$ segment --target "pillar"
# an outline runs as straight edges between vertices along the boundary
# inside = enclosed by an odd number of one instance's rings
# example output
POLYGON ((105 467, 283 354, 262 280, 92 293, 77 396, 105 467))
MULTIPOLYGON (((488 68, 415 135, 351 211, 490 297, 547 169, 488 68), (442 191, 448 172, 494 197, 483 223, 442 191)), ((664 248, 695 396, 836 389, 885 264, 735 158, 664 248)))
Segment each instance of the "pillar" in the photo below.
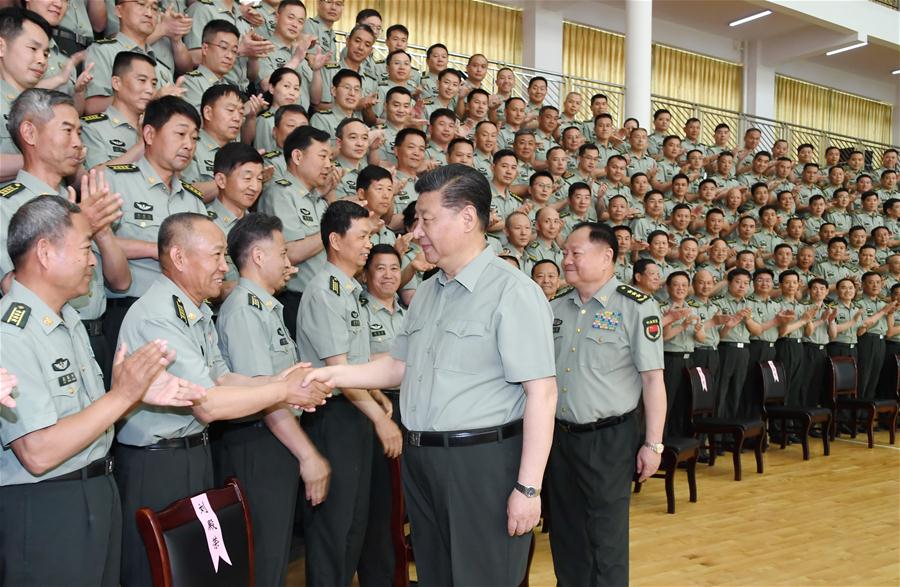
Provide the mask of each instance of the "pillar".
POLYGON ((644 127, 650 124, 651 115, 652 28, 652 0, 626 0, 625 63, 625 116, 637 118, 644 127))

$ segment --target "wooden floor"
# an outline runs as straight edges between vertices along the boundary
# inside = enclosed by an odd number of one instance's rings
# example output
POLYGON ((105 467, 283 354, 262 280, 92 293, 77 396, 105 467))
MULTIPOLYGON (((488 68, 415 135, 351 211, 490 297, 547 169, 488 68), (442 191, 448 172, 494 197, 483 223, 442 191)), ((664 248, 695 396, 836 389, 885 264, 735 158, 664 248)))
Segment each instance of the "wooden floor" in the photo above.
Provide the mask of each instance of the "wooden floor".
MULTIPOLYGON (((744 455, 744 481, 734 482, 730 457, 719 460, 714 468, 698 465, 698 503, 690 504, 683 471, 676 482, 676 515, 666 514, 663 480, 652 478, 631 502, 631 583, 635 586, 762 586, 787 585, 860 586, 900 586, 900 449, 889 445, 886 431, 876 434, 876 447, 868 450, 861 435, 856 441, 838 439, 832 446, 831 456, 823 457, 819 440, 813 448, 811 460, 803 462, 799 446, 791 446, 782 451, 775 447, 766 452, 764 475, 756 475, 752 452, 744 455)), ((547 534, 540 534, 529 580, 532 586, 553 586, 555 582, 547 534)), ((303 585, 303 560, 292 562, 288 585, 303 585)))

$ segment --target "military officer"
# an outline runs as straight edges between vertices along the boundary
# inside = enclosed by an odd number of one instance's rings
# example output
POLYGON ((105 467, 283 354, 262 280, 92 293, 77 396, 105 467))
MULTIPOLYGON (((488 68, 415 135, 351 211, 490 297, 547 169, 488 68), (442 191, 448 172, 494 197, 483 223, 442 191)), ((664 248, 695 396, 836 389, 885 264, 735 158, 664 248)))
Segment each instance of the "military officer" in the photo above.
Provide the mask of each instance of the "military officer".
POLYGON ((613 274, 619 245, 611 229, 596 222, 577 226, 565 244, 565 277, 574 288, 557 296, 552 303, 557 376, 560 393, 556 411, 556 426, 549 466, 550 541, 558 585, 627 585, 629 561, 628 514, 632 482, 637 471, 641 482, 653 475, 659 466, 666 413, 662 328, 659 311, 652 298, 619 281, 613 274), (644 444, 638 448, 639 420, 635 411, 642 401, 644 406, 644 444))
POLYGON ((333 28, 335 23, 340 20, 343 9, 343 2, 338 0, 317 0, 317 16, 309 18, 305 21, 303 29, 305 33, 316 35, 317 43, 325 53, 329 53, 333 55, 337 54, 335 39, 335 34, 333 28))
POLYGON ((780 303, 771 297, 774 281, 774 272, 766 267, 755 271, 753 277, 754 292, 746 298, 752 313, 744 323, 750 335, 749 356, 749 365, 742 396, 741 415, 756 415, 760 414, 761 398, 759 394, 761 382, 758 363, 776 359, 775 345, 779 332, 779 328, 794 318, 794 314, 783 309, 780 303))
MULTIPOLYGON (((254 579, 258 585, 283 585, 286 578, 298 485, 298 471, 305 485, 305 497, 315 506, 327 496, 330 467, 300 427, 294 414, 287 407, 278 407, 240 420, 213 423, 212 442, 217 486, 230 476, 238 476, 247 492, 254 531, 254 579)), ((223 359, 233 372, 252 377, 276 375, 299 362, 299 355, 283 321, 281 304, 273 295, 285 285, 292 271, 279 219, 262 214, 247 214, 236 222, 227 234, 228 252, 240 272, 240 281, 219 309, 216 327, 223 359)))
POLYGON ((271 92, 274 81, 270 78, 274 72, 281 68, 288 68, 294 71, 300 79, 298 103, 308 110, 311 104, 317 103, 321 100, 322 88, 322 68, 330 58, 321 48, 311 54, 308 50, 310 42, 314 40, 314 36, 302 33, 306 17, 305 7, 300 0, 292 0, 278 4, 275 29, 271 39, 276 48, 259 61, 259 75, 263 89, 271 92))
MULTIPOLYGON (((331 486, 328 499, 318 506, 308 505, 304 511, 304 537, 306 544, 306 580, 309 585, 350 585, 361 555, 368 517, 372 461, 373 427, 387 457, 394 458, 400 454, 402 443, 401 431, 391 418, 391 402, 379 391, 342 386, 334 389, 335 397, 325 407, 303 417, 303 424, 315 445, 332 466, 331 486)), ((317 367, 328 365, 354 365, 368 362, 370 357, 369 332, 359 299, 361 286, 353 277, 365 264, 372 245, 370 240, 371 224, 367 211, 354 202, 339 201, 331 205, 322 216, 321 235, 328 261, 307 285, 298 313, 297 336, 301 357, 317 367)), ((391 540, 388 533, 382 540, 391 540)))
POLYGON ((163 372, 173 358, 164 341, 152 340, 126 359, 126 349, 119 349, 112 387, 107 391, 78 314, 66 301, 87 293, 96 260, 91 251, 91 225, 76 205, 56 196, 41 196, 23 205, 12 218, 9 229, 9 248, 17 275, 0 304, 0 329, 4 342, 2 365, 15 376, 14 402, 5 399, 0 406, 0 440, 5 448, 0 453, 0 543, 0 579, 4 584, 29 585, 74 584, 119 585, 121 515, 118 491, 111 475, 113 466, 109 453, 116 421, 142 401, 160 406, 185 406, 205 392, 163 372))
POLYGON ((870 400, 875 399, 880 375, 885 357, 885 338, 888 327, 887 316, 893 314, 897 307, 891 302, 887 304, 880 298, 883 280, 880 274, 873 271, 867 271, 862 276, 863 295, 859 299, 857 303, 864 313, 857 332, 859 344, 859 351, 857 391, 860 398, 870 400))
POLYGON ((388 170, 376 165, 370 165, 363 168, 357 175, 355 196, 370 213, 374 213, 373 220, 375 220, 376 226, 371 236, 373 246, 380 244, 394 245, 397 240, 396 234, 387 224, 393 215, 393 178, 388 170))
POLYGON ((740 267, 732 269, 727 275, 728 289, 726 293, 714 299, 725 318, 719 329, 720 342, 718 349, 719 362, 717 386, 718 390, 718 416, 734 418, 739 415, 741 407, 741 397, 749 366, 749 333, 746 323, 752 316, 752 307, 746 297, 750 283, 751 275, 749 271, 740 267))
POLYGON ((834 317, 828 324, 829 345, 827 349, 829 356, 848 356, 858 358, 857 344, 858 340, 857 332, 859 323, 866 313, 854 300, 856 296, 856 285, 852 279, 846 277, 839 280, 836 285, 837 300, 834 307, 834 317))
POLYGON ((220 0, 197 0, 188 7, 187 15, 191 17, 191 29, 183 38, 183 44, 188 49, 193 63, 200 63, 204 44, 206 40, 204 32, 208 23, 214 20, 220 20, 228 22, 237 28, 239 35, 247 46, 247 56, 239 56, 235 52, 236 46, 228 49, 234 58, 234 64, 225 77, 228 82, 244 89, 248 86, 251 61, 268 53, 273 49, 273 44, 252 31, 252 26, 248 20, 243 17, 241 3, 232 1, 228 7, 220 0))
POLYGON ((690 289, 690 277, 686 271, 676 270, 666 276, 667 300, 659 304, 660 314, 671 318, 663 323, 664 358, 665 368, 664 378, 667 400, 667 415, 664 436, 685 436, 689 416, 687 412, 690 402, 687 395, 690 391, 689 380, 685 375, 685 370, 693 367, 693 355, 696 339, 704 337, 701 319, 688 300, 690 289))
POLYGON ((536 237, 525 249, 525 271, 530 274, 532 265, 543 259, 553 260, 560 267, 562 263, 563 255, 557 241, 562 225, 559 214, 553 207, 547 206, 537 211, 535 218, 536 237))
POLYGON ((235 25, 225 20, 216 19, 208 22, 203 30, 200 62, 197 68, 186 73, 181 85, 186 90, 182 98, 199 107, 203 96, 211 86, 229 83, 225 78, 237 62, 240 33, 235 25))
POLYGON ((804 343, 806 372, 809 376, 807 383, 803 388, 800 400, 800 406, 819 406, 831 404, 827 396, 824 379, 827 363, 827 346, 829 342, 829 325, 834 319, 836 311, 833 305, 825 302, 829 290, 828 283, 820 278, 814 278, 808 282, 808 289, 810 306, 815 309, 814 319, 804 327, 804 343))
POLYGON ((414 230, 428 261, 441 267, 437 275, 421 283, 390 355, 361 366, 335 366, 317 370, 308 379, 329 381, 338 387, 401 388, 401 417, 406 430, 402 471, 420 582, 427 584, 517 585, 524 576, 531 531, 540 514, 539 490, 552 435, 552 418, 556 398, 549 305, 537 284, 486 249, 484 235, 489 219, 490 191, 486 178, 470 167, 454 164, 430 171, 417 181, 416 224, 414 230), (478 479, 479 483, 459 485, 459 479, 478 479), (524 314, 534 318, 525 322, 514 317, 524 314))
POLYGON ((130 412, 117 432, 116 462, 120 465, 116 479, 122 499, 123 533, 121 583, 127 585, 149 585, 151 581, 149 562, 136 526, 135 511, 144 506, 157 510, 176 500, 205 490, 214 484, 213 467, 206 427, 211 421, 240 419, 285 402, 305 409, 320 408, 325 400, 325 390, 300 386, 305 369, 292 367, 275 375, 251 377, 230 371, 220 352, 211 309, 203 300, 219 297, 227 266, 225 236, 206 214, 185 212, 173 214, 164 220, 159 229, 159 254, 162 273, 127 313, 121 327, 120 341, 132 349, 158 338, 167 340, 178 359, 169 366, 169 373, 206 388, 207 396, 187 409, 147 409, 140 407, 130 412))
POLYGON ((808 324, 814 321, 818 308, 802 301, 799 276, 794 270, 789 269, 781 272, 778 279, 781 292, 780 303, 783 311, 793 314, 793 319, 779 327, 779 337, 776 343, 776 358, 784 365, 788 388, 786 404, 792 407, 807 407, 815 404, 806 404, 800 403, 805 399, 803 391, 807 383, 809 372, 806 368, 806 352, 802 343, 804 332, 808 324))
POLYGON ((337 183, 330 158, 329 134, 311 126, 302 126, 294 130, 287 138, 284 145, 284 157, 287 164, 287 173, 280 179, 274 181, 265 187, 258 206, 260 212, 279 217, 284 224, 284 235, 288 242, 288 253, 292 263, 300 269, 290 279, 278 297, 284 306, 285 321, 292 337, 295 337, 297 311, 304 288, 325 264, 325 254, 319 234, 321 217, 327 205, 324 197, 334 190, 337 183))
POLYGON ((362 86, 362 77, 357 72, 347 69, 342 69, 333 75, 331 82, 334 102, 331 108, 317 111, 312 117, 310 122, 312 126, 328 133, 332 140, 336 140, 336 128, 346 118, 364 119, 357 109, 360 98, 360 93, 362 86))
POLYGON ((359 119, 343 119, 336 129, 336 150, 334 163, 335 169, 341 173, 340 181, 335 190, 336 197, 340 199, 355 197, 357 189, 357 180, 360 170, 366 166, 366 155, 369 144, 369 127, 359 119))
POLYGON ((266 165, 274 168, 271 180, 282 179, 287 173, 286 161, 283 152, 283 148, 286 140, 293 130, 301 126, 307 126, 309 121, 306 111, 301 105, 291 104, 279 108, 275 114, 272 133, 274 140, 275 148, 262 154, 266 165))

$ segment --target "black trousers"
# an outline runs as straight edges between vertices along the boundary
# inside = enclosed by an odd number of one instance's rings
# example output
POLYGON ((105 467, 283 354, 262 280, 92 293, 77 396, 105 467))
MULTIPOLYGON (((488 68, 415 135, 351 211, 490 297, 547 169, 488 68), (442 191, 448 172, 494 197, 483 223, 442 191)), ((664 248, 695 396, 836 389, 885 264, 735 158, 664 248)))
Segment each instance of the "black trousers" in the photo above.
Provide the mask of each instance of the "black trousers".
POLYGON ((292 339, 297 340, 296 334, 299 305, 302 297, 302 293, 283 290, 276 297, 283 305, 283 316, 284 322, 287 327, 292 339))
POLYGON ((774 342, 752 340, 750 343, 747 375, 742 392, 739 415, 745 417, 761 417, 761 412, 762 390, 761 392, 762 381, 758 363, 762 361, 776 360, 776 353, 774 342))
POLYGON ((122 513, 118 491, 113 476, 100 476, 85 480, 55 481, 0 487, 0 586, 66 586, 83 585, 114 586, 119 584, 121 549, 122 513))
MULTIPOLYGON (((138 298, 134 297, 127 297, 125 298, 109 298, 107 301, 107 308, 102 319, 103 321, 103 333, 107 341, 108 347, 114 355, 118 344, 118 337, 122 322, 128 310, 136 302, 138 298)), ((138 349, 128 349, 130 354, 138 349)))
POLYGON ((718 402, 717 412, 720 417, 737 417, 741 412, 741 399, 747 374, 750 357, 749 344, 744 342, 744 348, 738 348, 736 344, 724 342, 719 345, 718 351, 719 361, 718 384, 718 402))
POLYGON ((789 338, 780 338, 776 343, 776 358, 783 365, 787 379, 787 392, 786 405, 792 407, 807 406, 810 404, 803 404, 804 392, 807 383, 806 362, 806 351, 801 339, 789 338))
POLYGON ((417 566, 418 582, 422 587, 445 586, 474 586, 513 587, 519 585, 525 574, 532 534, 510 537, 507 532, 507 503, 518 476, 522 445, 522 435, 497 442, 464 447, 417 447, 405 443, 402 458, 402 478, 417 566))
POLYGON ((688 394, 690 393, 689 380, 684 370, 693 366, 691 353, 673 352, 664 352, 664 380, 667 398, 667 411, 664 437, 684 436, 688 418, 689 401, 688 394))
POLYGON ((222 486, 228 477, 236 476, 247 494, 253 529, 255 567, 254 572, 255 584, 262 586, 284 585, 286 581, 299 479, 299 463, 292 453, 276 438, 262 420, 241 424, 214 422, 210 428, 215 486, 222 486))
POLYGON ((121 584, 125 587, 151 585, 151 575, 145 548, 136 526, 135 512, 143 506, 159 511, 178 500, 206 490, 213 487, 213 472, 209 446, 198 446, 188 449, 183 448, 154 451, 120 445, 115 446, 116 478, 122 500, 123 527, 121 584))
MULTIPOLYGON (((395 554, 391 531, 391 522, 394 491, 391 482, 391 459, 385 456, 383 446, 378 439, 374 438, 372 444, 372 468, 370 490, 369 513, 363 547, 357 571, 360 587, 392 586, 395 561, 395 554)), ((399 396, 397 391, 384 391, 393 404, 392 420, 400 426, 399 396)))
MULTIPOLYGON (((112 368, 115 354, 102 330, 99 334, 89 334, 89 341, 96 360, 102 372, 104 381, 105 389, 107 390, 111 389, 112 368)), ((98 319, 97 324, 102 323, 102 319, 98 319)))
POLYGON ((635 471, 635 456, 639 439, 637 417, 631 416, 618 425, 587 432, 571 433, 556 428, 549 463, 549 510, 553 523, 550 530, 550 540, 555 572, 559 587, 606 586, 628 585, 629 580, 629 510, 632 482, 635 471))
POLYGON ((828 357, 827 346, 811 343, 804 343, 805 359, 805 370, 807 377, 807 385, 802 389, 800 401, 802 406, 829 406, 831 402, 826 385, 826 374, 828 367, 828 357))
POLYGON ((862 334, 858 340, 858 397, 871 400, 875 399, 880 375, 885 358, 886 345, 883 336, 872 334, 862 334))
POLYGON ((304 502, 303 524, 306 549, 306 586, 341 587, 350 585, 360 560, 368 520, 374 434, 372 424, 365 415, 343 396, 337 396, 312 413, 305 413, 302 418, 303 427, 318 450, 330 462, 331 474, 329 492, 325 501, 317 506, 304 502))
POLYGON ((877 395, 878 399, 897 399, 898 392, 897 385, 897 371, 895 355, 900 354, 900 343, 888 340, 886 340, 885 358, 882 367, 877 395))

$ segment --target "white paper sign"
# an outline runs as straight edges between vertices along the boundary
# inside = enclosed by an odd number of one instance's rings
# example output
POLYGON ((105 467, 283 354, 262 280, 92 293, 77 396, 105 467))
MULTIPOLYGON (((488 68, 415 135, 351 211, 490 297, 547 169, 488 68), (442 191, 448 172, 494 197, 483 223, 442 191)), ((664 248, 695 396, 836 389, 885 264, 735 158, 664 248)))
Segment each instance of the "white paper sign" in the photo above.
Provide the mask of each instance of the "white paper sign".
POLYGON ((190 499, 194 510, 204 529, 208 545, 210 555, 216 573, 218 572, 219 560, 223 560, 230 565, 232 565, 225 546, 221 527, 218 518, 210 504, 205 493, 190 499))
POLYGON ((707 392, 708 390, 706 379, 702 368, 698 367, 697 370, 700 380, 703 392, 707 392))
POLYGON ((768 363, 769 366, 773 376, 775 382, 779 382, 779 379, 777 369, 773 361, 769 360, 768 363))

